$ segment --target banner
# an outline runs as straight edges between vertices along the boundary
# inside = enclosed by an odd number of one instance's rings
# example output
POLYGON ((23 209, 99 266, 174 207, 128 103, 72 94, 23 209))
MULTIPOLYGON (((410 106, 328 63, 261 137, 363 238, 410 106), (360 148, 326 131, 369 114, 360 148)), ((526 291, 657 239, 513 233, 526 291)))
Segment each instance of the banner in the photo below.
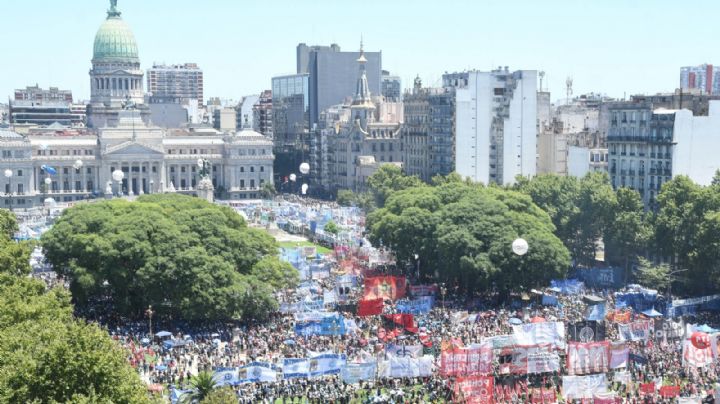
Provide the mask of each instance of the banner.
POLYGON ((385 347, 385 352, 387 356, 398 357, 408 357, 417 358, 422 356, 423 349, 422 345, 400 345, 390 344, 385 347))
POLYGON ((596 373, 603 373, 608 371, 609 365, 609 341, 597 342, 586 343, 572 342, 568 343, 567 358, 567 371, 569 375, 582 375, 596 373))
POLYGON ((671 398, 678 397, 680 393, 680 386, 663 386, 661 387, 660 388, 660 393, 661 397, 666 398, 671 398))
POLYGON ((560 358, 556 353, 546 352, 528 353, 527 360, 527 374, 533 374, 555 372, 560 371, 560 358))
POLYGON ((585 342, 601 341, 605 340, 606 329, 604 323, 601 321, 580 321, 568 325, 567 329, 568 335, 568 341, 585 342))
POLYGON ((606 320, 617 323, 629 323, 632 318, 632 314, 630 310, 616 310, 609 312, 607 316, 606 315, 606 320))
POLYGON ((639 340, 647 341, 654 329, 654 320, 637 320, 628 324, 618 324, 619 337, 621 341, 641 341, 639 340))
POLYGON ((273 382, 277 382, 277 368, 272 364, 261 362, 252 362, 240 368, 238 374, 239 383, 273 382))
POLYGON ((584 283, 576 279, 568 279, 566 280, 551 280, 551 288, 555 289, 560 293, 567 295, 578 295, 583 292, 585 287, 584 283))
POLYGON ((323 354, 309 359, 308 371, 309 377, 315 377, 327 375, 339 374, 341 369, 345 366, 346 360, 345 354, 323 354))
POLYGON ((583 281, 588 287, 601 289, 606 288, 618 288, 622 287, 623 281, 623 268, 590 268, 586 269, 578 269, 577 274, 578 278, 583 281))
POLYGON ((364 286, 365 287, 363 299, 366 300, 370 300, 380 298, 387 300, 396 300, 405 297, 406 293, 406 278, 403 276, 382 276, 378 277, 365 278, 364 286))
POLYGON ((689 339, 684 339, 683 344, 682 359, 685 366, 700 368, 712 364, 713 360, 713 351, 711 348, 699 349, 694 346, 689 339))
POLYGON ((513 335, 501 335, 497 336, 483 338, 483 343, 489 343, 492 347, 492 348, 496 350, 500 350, 508 348, 512 348, 516 343, 515 339, 513 335))
POLYGON ((475 404, 494 404, 494 377, 490 376, 471 376, 469 377, 461 377, 456 380, 454 388, 455 397, 455 401, 459 402, 475 404))
POLYGON ((604 302, 603 303, 590 305, 587 309, 585 313, 585 320, 597 321, 601 321, 605 319, 606 313, 606 306, 604 302))
POLYGON ((481 345, 465 348, 454 348, 443 350, 441 354, 441 366, 440 373, 446 376, 462 376, 488 374, 492 372, 493 355, 492 348, 488 345, 481 345))
POLYGON ((305 358, 283 358, 283 364, 282 368, 283 372, 283 379, 304 378, 308 376, 309 370, 309 359, 305 358))
POLYGON ((623 343, 612 343, 610 347, 610 368, 615 369, 623 367, 627 367, 627 365, 629 354, 629 349, 627 345, 623 343))
POLYGON ((377 368, 377 363, 373 361, 374 362, 360 363, 348 363, 341 370, 341 377, 344 382, 350 384, 361 382, 359 381, 374 380, 377 368))
POLYGON ((217 368, 213 373, 213 379, 218 386, 228 386, 226 385, 234 386, 239 384, 240 382, 237 368, 217 368))
POLYGON ((614 392, 608 392, 606 393, 598 393, 593 396, 593 404, 622 404, 622 399, 614 392))
POLYGON ((655 393, 655 385, 654 381, 649 383, 641 383, 640 386, 640 392, 643 394, 651 394, 651 395, 655 393))
POLYGON ((626 385, 629 385, 631 382, 631 375, 629 371, 625 370, 623 371, 616 371, 614 372, 613 381, 616 382, 626 385))
POLYGON ((428 377, 432 375, 433 367, 434 357, 428 355, 419 358, 403 357, 391 357, 386 361, 381 361, 378 365, 378 376, 384 378, 422 377, 428 377))
POLYGON ((380 299, 364 300, 360 300, 358 304, 358 308, 357 313, 358 316, 365 316, 378 315, 382 313, 384 306, 383 299, 379 298, 380 299))
POLYGON ((432 285, 416 285, 410 286, 410 291, 413 296, 435 296, 438 290, 438 285, 434 284, 432 285))
POLYGON ((344 317, 339 314, 335 314, 335 315, 323 317, 320 321, 313 321, 295 324, 295 333, 301 336, 324 335, 324 336, 335 335, 342 335, 346 334, 344 317))
POLYGON ((408 330, 412 332, 417 332, 417 328, 415 325, 414 316, 411 314, 387 314, 382 316, 385 320, 391 322, 390 326, 394 325, 408 330))
POLYGON ((689 314, 693 314, 697 311, 703 310, 714 311, 720 310, 720 294, 706 296, 697 298, 681 299, 672 300, 672 305, 668 309, 668 315, 671 317, 681 316, 689 314))
POLYGON ((607 393, 606 374, 595 374, 597 375, 577 376, 562 376, 563 396, 567 399, 590 399, 594 397, 594 395, 607 393))
POLYGON ((542 346, 514 346, 511 353, 511 361, 500 365, 500 372, 503 374, 513 374, 517 375, 526 374, 529 368, 529 360, 530 356, 550 353, 553 348, 549 345, 542 346))
POLYGON ((396 303, 396 308, 399 313, 422 314, 426 314, 430 312, 433 306, 434 302, 434 297, 430 296, 422 296, 412 300, 401 300, 396 303))
POLYGON ((554 296, 545 294, 543 294, 541 302, 542 305, 549 306, 558 306, 558 298, 554 296))
POLYGON ((547 404, 556 403, 557 399, 556 392, 554 388, 534 388, 529 390, 532 396, 531 403, 538 404, 547 404))
POLYGON ((512 326, 517 344, 527 346, 549 344, 554 347, 561 349, 565 349, 565 327, 563 322, 542 322, 540 323, 530 323, 512 326))

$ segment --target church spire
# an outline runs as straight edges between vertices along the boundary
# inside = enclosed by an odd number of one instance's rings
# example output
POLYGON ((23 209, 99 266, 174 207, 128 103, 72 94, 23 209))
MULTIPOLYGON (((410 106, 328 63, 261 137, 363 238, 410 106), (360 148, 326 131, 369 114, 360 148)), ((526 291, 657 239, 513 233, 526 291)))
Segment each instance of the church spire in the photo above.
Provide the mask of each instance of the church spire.
POLYGON ((367 81, 366 66, 367 60, 364 54, 364 50, 362 37, 361 36, 360 49, 360 55, 357 61, 359 64, 359 75, 356 87, 356 91, 353 104, 356 105, 369 103, 371 94, 370 95, 369 86, 367 81))

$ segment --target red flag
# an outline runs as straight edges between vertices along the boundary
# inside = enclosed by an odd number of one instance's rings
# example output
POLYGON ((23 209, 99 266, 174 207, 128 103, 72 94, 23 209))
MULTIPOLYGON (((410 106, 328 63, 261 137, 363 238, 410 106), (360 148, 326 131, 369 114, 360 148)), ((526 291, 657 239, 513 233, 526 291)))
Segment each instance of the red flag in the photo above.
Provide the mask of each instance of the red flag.
POLYGON ((662 386, 660 389, 660 395, 664 398, 671 398, 678 397, 680 393, 680 387, 678 386, 662 386))
POLYGON ((383 299, 379 299, 367 300, 360 300, 358 305, 357 316, 365 316, 378 315, 382 313, 384 305, 383 299))
POLYGON ((645 394, 654 394, 655 390, 655 384, 656 383, 652 382, 650 383, 646 383, 640 384, 640 391, 645 394))
POLYGON ((494 376, 471 376, 469 377, 460 377, 456 380, 455 389, 456 401, 475 404, 494 404, 494 376))
POLYGON ((364 295, 363 299, 368 300, 380 298, 391 300, 396 300, 405 297, 406 293, 406 278, 403 276, 380 276, 378 277, 373 277, 365 278, 364 287, 365 285, 364 295))

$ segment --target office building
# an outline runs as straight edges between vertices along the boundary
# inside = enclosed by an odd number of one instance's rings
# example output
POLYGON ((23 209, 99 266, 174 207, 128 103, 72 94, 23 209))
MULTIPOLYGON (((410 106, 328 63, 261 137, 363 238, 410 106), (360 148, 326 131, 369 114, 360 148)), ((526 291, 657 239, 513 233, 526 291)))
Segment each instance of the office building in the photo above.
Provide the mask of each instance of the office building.
MULTIPOLYGON (((298 74, 308 74, 308 85, 309 121, 310 127, 318 121, 320 112, 329 107, 344 102, 355 94, 354 82, 357 75, 357 66, 356 61, 360 56, 360 52, 342 52, 339 46, 333 45, 329 47, 317 46, 308 47, 304 44, 299 44, 297 52, 298 56, 298 74)), ((362 52, 367 61, 366 69, 369 91, 376 95, 381 95, 381 80, 382 58, 381 52, 362 52)))
POLYGON ((697 89, 703 94, 720 94, 720 69, 719 69, 711 64, 702 64, 704 65, 680 67, 680 89, 685 90, 690 90, 697 89))
POLYGON ((265 90, 260 95, 257 102, 254 104, 252 109, 253 113, 253 129, 271 139, 273 138, 272 115, 272 90, 265 90))
POLYGON ((460 175, 482 183, 513 184, 516 176, 532 177, 536 172, 537 110, 537 71, 523 70, 511 72, 506 67, 488 72, 472 71, 460 74, 449 75, 442 80, 456 86, 456 139, 455 168, 460 175))
POLYGON ((387 102, 398 102, 402 101, 402 91, 401 80, 399 76, 390 75, 390 72, 386 70, 382 70, 381 94, 387 102))
POLYGON ((198 106, 202 106, 204 102, 203 71, 194 63, 187 63, 175 65, 162 65, 156 64, 151 68, 147 70, 147 90, 156 103, 177 103, 181 104, 191 102, 195 102, 198 106))
POLYGON ((84 126, 86 119, 86 107, 81 104, 74 104, 72 92, 68 90, 60 90, 56 87, 51 87, 46 90, 37 86, 29 86, 24 89, 15 89, 13 98, 9 102, 9 122, 15 125, 38 126, 48 126, 56 123, 65 126, 84 126))
POLYGON ((255 127, 254 122, 253 106, 259 101, 259 95, 254 94, 243 97, 240 103, 236 107, 236 128, 242 128, 247 120, 250 127, 255 127))

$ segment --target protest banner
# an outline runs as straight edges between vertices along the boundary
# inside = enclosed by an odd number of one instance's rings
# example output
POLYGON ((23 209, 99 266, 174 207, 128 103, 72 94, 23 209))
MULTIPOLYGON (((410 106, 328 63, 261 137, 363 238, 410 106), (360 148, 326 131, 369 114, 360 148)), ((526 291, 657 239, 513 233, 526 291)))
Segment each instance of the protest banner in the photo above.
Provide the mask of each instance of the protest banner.
POLYGON ((627 365, 629 354, 629 347, 625 343, 619 342, 621 343, 611 343, 610 348, 610 363, 609 365, 611 369, 615 369, 623 367, 627 367, 627 365))
POLYGON ((588 343, 572 342, 568 343, 567 356, 567 370, 569 375, 582 375, 596 373, 603 373, 608 371, 609 365, 609 341, 593 342, 588 343))
POLYGON ((556 403, 557 401, 556 391, 552 388, 534 388, 529 390, 529 392, 532 397, 531 402, 535 404, 547 404, 556 403))
POLYGON ((596 375, 576 376, 562 376, 563 396, 567 399, 591 399, 597 394, 603 394, 607 392, 606 374, 597 374, 596 375))
POLYGON ((345 335, 346 333, 344 317, 341 315, 336 313, 335 315, 324 317, 319 321, 311 321, 295 324, 295 333, 300 336, 325 335, 323 336, 336 335, 345 335))
POLYGON ((551 372, 556 372, 560 370, 560 358, 556 353, 546 352, 537 352, 528 354, 527 359, 527 373, 530 374, 546 373, 551 372))
POLYGON ((637 320, 627 324, 618 324, 619 339, 622 341, 638 341, 642 340, 644 341, 648 340, 651 334, 654 330, 654 320, 637 320))
POLYGON ((378 315, 382 313, 384 307, 384 303, 382 297, 377 299, 367 300, 360 300, 358 303, 357 316, 365 316, 378 315))
POLYGON ((378 376, 382 378, 424 377, 432 376, 434 357, 428 355, 419 358, 405 357, 390 357, 388 360, 379 362, 378 367, 378 376))
POLYGON ((580 321, 574 323, 568 324, 567 329, 568 336, 567 334, 568 341, 586 342, 601 341, 605 340, 605 326, 602 321, 580 321))
POLYGON ((238 369, 234 367, 230 368, 219 368, 214 371, 212 377, 215 382, 218 386, 234 386, 240 384, 238 369))
POLYGON ((492 373, 492 369, 493 353, 490 345, 479 345, 475 346, 460 348, 452 348, 442 351, 441 356, 441 373, 446 376, 477 375, 492 373))
POLYGON ((654 381, 649 383, 641 383, 640 386, 640 392, 643 394, 650 394, 650 395, 654 394, 655 390, 655 385, 654 381))
POLYGON ((679 396, 680 392, 680 386, 663 386, 661 387, 660 388, 660 393, 661 397, 666 398, 674 398, 679 396))
POLYGON ((238 377, 239 383, 273 382, 277 381, 277 373, 278 369, 272 364, 263 362, 253 362, 241 367, 238 371, 238 377))
POLYGON ((434 297, 430 296, 422 296, 412 300, 401 300, 396 303, 396 308, 399 313, 408 313, 417 315, 420 314, 426 314, 430 312, 433 306, 434 301, 434 297))
POLYGON ((362 363, 347 363, 341 370, 341 378, 345 383, 352 384, 362 381, 373 380, 376 374, 377 362, 373 361, 372 362, 362 363))
POLYGON ((690 367, 699 368, 705 367, 713 363, 713 349, 709 348, 700 349, 694 346, 688 338, 683 341, 682 359, 683 365, 690 367))
POLYGON ((387 300, 396 300, 405 297, 406 293, 406 278, 403 276, 381 276, 379 277, 374 277, 366 278, 364 282, 364 300, 371 300, 381 298, 387 300))
POLYGON ((344 354, 320 354, 309 359, 308 368, 308 377, 315 377, 327 375, 339 374, 342 367, 345 367, 346 357, 344 354))
POLYGON ((410 357, 417 358, 422 356, 423 348, 421 344, 415 345, 402 345, 388 344, 385 349, 386 356, 403 357, 410 357))
POLYGON ((438 290, 438 285, 434 284, 432 285, 414 285, 410 286, 410 291, 413 296, 435 296, 438 290))
POLYGON ((456 402, 470 403, 475 404, 494 404, 494 377, 490 376, 470 376, 468 377, 459 377, 456 381, 454 387, 455 398, 456 402))
POLYGON ((513 326, 514 335, 517 343, 520 345, 528 346, 548 344, 556 348, 561 349, 565 349, 565 328, 564 323, 555 321, 553 322, 527 323, 513 326))

